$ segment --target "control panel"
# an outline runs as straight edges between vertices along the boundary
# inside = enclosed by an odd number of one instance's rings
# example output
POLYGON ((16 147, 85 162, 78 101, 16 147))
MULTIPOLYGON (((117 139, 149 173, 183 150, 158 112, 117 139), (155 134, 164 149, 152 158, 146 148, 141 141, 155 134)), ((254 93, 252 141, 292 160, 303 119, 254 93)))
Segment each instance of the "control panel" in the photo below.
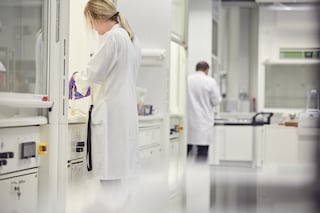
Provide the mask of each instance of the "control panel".
POLYGON ((79 123, 77 124, 69 124, 68 129, 68 135, 69 133, 68 140, 68 156, 67 161, 68 173, 69 181, 71 181, 71 183, 76 183, 84 177, 86 173, 86 154, 87 129, 87 125, 84 123, 79 123))
POLYGON ((40 141, 40 127, 36 126, 30 127, 0 128, 0 204, 0 212, 37 212, 38 190, 38 172, 39 162, 38 145, 40 141))
POLYGON ((68 154, 69 152, 68 160, 83 158, 86 156, 86 143, 87 139, 86 137, 87 125, 85 124, 69 124, 69 128, 68 135, 69 133, 68 148, 68 154))
POLYGON ((181 118, 178 116, 171 116, 170 121, 170 130, 169 132, 170 136, 169 136, 171 141, 172 140, 180 138, 182 134, 182 132, 184 129, 181 118))
POLYGON ((37 146, 40 140, 40 132, 39 127, 21 127, 17 128, 6 128, 0 129, 0 174, 2 174, 33 168, 38 167, 39 165, 37 146))

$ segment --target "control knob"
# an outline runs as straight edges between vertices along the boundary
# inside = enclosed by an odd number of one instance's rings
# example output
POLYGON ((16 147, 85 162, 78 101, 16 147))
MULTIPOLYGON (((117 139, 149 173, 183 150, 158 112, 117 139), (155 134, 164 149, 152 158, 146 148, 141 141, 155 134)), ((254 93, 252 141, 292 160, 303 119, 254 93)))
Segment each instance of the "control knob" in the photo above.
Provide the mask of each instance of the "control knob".
POLYGON ((4 160, 0 160, 0 166, 4 166, 7 165, 7 160, 3 159, 4 160))

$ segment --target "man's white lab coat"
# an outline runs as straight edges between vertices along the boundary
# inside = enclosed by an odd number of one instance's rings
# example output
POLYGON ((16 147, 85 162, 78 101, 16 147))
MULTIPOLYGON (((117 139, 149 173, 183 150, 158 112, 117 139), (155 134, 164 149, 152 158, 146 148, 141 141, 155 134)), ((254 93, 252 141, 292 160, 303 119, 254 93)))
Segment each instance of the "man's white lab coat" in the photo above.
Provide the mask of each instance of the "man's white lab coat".
POLYGON ((101 46, 89 62, 86 69, 79 73, 78 78, 88 81, 92 87, 93 101, 94 106, 92 114, 92 154, 93 172, 95 176, 100 179, 121 179, 126 178, 134 174, 136 170, 138 151, 138 121, 136 95, 136 81, 141 59, 141 51, 139 43, 136 40, 132 43, 126 31, 117 23, 112 29, 103 35, 101 46))
POLYGON ((221 101, 221 97, 219 88, 215 80, 206 75, 203 71, 198 71, 188 77, 188 144, 199 145, 209 145, 213 140, 214 109, 214 107, 221 101))

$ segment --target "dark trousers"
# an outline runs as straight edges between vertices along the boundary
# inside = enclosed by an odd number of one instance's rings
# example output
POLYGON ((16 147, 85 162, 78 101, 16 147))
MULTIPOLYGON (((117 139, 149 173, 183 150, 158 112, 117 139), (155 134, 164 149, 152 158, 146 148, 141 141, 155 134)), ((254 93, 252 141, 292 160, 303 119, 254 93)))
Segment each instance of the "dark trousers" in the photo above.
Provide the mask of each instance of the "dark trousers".
POLYGON ((192 153, 192 150, 195 149, 196 149, 196 160, 207 161, 208 157, 208 152, 209 146, 207 145, 192 145, 188 144, 187 149, 187 154, 188 158, 192 153))

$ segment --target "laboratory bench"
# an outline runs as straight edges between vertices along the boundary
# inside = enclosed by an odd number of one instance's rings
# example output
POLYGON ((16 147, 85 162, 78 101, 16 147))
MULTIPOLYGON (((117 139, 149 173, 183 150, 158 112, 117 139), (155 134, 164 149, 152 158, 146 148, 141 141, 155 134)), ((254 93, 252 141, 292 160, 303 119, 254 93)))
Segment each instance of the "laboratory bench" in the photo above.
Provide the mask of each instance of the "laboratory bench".
POLYGON ((279 125, 278 122, 271 122, 271 117, 269 116, 266 123, 259 121, 254 123, 253 119, 252 114, 240 114, 233 117, 229 115, 215 119, 214 132, 214 140, 212 145, 210 148, 210 163, 214 165, 238 165, 258 168, 265 165, 286 163, 293 164, 309 164, 313 162, 315 146, 316 146, 319 139, 320 128, 305 128, 293 126, 279 125))

